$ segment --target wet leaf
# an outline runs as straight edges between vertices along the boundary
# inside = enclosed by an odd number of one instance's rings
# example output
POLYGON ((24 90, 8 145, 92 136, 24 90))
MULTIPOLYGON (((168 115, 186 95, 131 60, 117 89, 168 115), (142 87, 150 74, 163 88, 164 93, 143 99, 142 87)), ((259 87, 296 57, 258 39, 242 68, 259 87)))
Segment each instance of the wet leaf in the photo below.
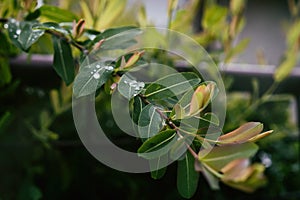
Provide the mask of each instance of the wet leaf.
POLYGON ((185 72, 181 73, 177 73, 166 76, 152 83, 146 88, 145 95, 148 99, 162 99, 179 95, 189 90, 190 90, 196 85, 200 83, 200 79, 196 74, 189 72, 185 72))
POLYGON ((118 85, 118 90, 125 98, 130 99, 135 96, 139 94, 143 88, 144 88, 145 84, 144 82, 140 82, 136 81, 132 76, 131 78, 129 74, 126 74, 121 77, 121 78, 118 85))
POLYGON ((23 50, 26 51, 44 34, 44 30, 38 30, 33 28, 38 24, 36 24, 23 22, 22 24, 21 22, 21 30, 19 35, 18 40, 23 50))
POLYGON ((88 60, 86 60, 86 64, 81 66, 80 70, 76 78, 75 78, 73 90, 75 96, 78 97, 86 96, 95 93, 97 89, 101 87, 111 76, 111 73, 112 75, 114 69, 113 66, 106 66, 104 63, 96 62, 90 64, 88 60))
POLYGON ((159 113, 157 111, 158 108, 152 105, 153 104, 149 104, 143 108, 141 114, 140 113, 138 124, 139 128, 139 134, 141 138, 149 138, 157 134, 161 129, 163 125, 163 120, 159 113))

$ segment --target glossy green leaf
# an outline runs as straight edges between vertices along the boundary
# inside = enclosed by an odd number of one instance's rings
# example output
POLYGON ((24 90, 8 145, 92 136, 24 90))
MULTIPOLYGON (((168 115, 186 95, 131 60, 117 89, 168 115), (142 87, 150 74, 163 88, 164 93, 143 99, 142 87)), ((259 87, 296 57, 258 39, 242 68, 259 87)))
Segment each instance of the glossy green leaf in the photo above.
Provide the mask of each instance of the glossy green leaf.
POLYGON ((50 21, 57 22, 71 22, 74 20, 78 21, 78 17, 74 14, 71 12, 67 10, 62 9, 55 6, 47 5, 43 5, 43 6, 39 8, 40 14, 40 16, 45 18, 50 21))
POLYGON ((225 146, 215 147, 212 149, 205 149, 200 151, 198 155, 199 157, 200 162, 202 162, 209 166, 215 170, 219 171, 226 165, 230 162, 236 159, 244 158, 248 158, 252 156, 257 152, 258 148, 258 146, 253 143, 242 143, 244 144, 229 145, 225 146))
POLYGON ((198 186, 199 174, 195 169, 194 164, 195 160, 193 156, 192 156, 190 152, 186 152, 184 160, 178 161, 177 176, 177 188, 180 194, 185 198, 190 198, 194 195, 196 191, 198 186))
POLYGON ((161 129, 163 125, 163 120, 161 116, 157 111, 158 108, 154 106, 151 103, 143 108, 141 114, 140 114, 138 123, 139 127, 139 134, 141 138, 149 138, 157 134, 161 129))
POLYGON ((72 51, 69 43, 63 39, 58 38, 54 36, 53 36, 54 56, 53 66, 58 75, 59 75, 66 84, 67 85, 71 84, 73 82, 75 75, 75 65, 74 60, 72 55, 72 51))
POLYGON ((169 155, 165 154, 161 156, 160 156, 157 158, 149 160, 150 167, 151 173, 151 177, 154 179, 159 179, 163 177, 166 172, 166 170, 167 168, 163 166, 166 166, 168 162, 168 156, 169 155))
POLYGON ((21 30, 19 35, 18 38, 19 43, 24 51, 27 51, 31 46, 33 44, 44 34, 44 30, 38 30, 33 28, 38 24, 30 23, 23 22, 22 24, 21 22, 21 30))
MULTIPOLYGON (((92 94, 99 88, 110 78, 112 73, 114 69, 113 66, 107 66, 103 63, 95 62, 90 64, 88 63, 86 65, 82 65, 78 74, 74 82, 73 92, 76 97, 80 97, 92 94)), ((89 61, 87 59, 86 62, 88 62, 89 61)))
POLYGON ((139 82, 137 81, 132 77, 128 74, 126 74, 122 76, 118 84, 118 90, 126 99, 130 99, 135 96, 139 94, 143 88, 144 88, 145 84, 144 82, 139 82))
POLYGON ((48 30, 62 33, 63 34, 69 34, 69 32, 58 24, 59 23, 51 22, 45 22, 47 23, 40 24, 35 26, 34 29, 39 30, 48 30))
POLYGON ((20 49, 22 49, 22 47, 18 40, 19 36, 21 32, 20 26, 20 22, 15 20, 16 19, 9 19, 7 24, 8 26, 8 34, 10 39, 14 45, 20 49))
POLYGON ((167 153, 176 140, 176 131, 172 129, 173 130, 166 130, 161 132, 150 138, 146 140, 138 150, 139 156, 144 157, 142 158, 150 159, 157 158, 167 153))
POLYGON ((201 82, 200 78, 194 73, 190 72, 184 72, 182 73, 177 73, 166 76, 152 83, 147 87, 145 92, 145 96, 150 99, 162 99, 179 95, 189 90, 201 82))

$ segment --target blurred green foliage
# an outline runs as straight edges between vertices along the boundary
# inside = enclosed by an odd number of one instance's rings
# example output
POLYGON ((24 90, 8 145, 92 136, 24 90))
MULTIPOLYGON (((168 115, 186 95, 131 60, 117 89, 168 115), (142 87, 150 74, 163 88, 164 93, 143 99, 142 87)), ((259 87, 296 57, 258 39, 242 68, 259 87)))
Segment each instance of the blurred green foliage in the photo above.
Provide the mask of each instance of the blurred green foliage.
MULTIPOLYGON (((8 34, 0 28, 0 85, 1 89, 0 98, 0 199, 64 199, 71 198, 82 199, 87 198, 91 199, 116 198, 122 196, 126 199, 180 199, 175 180, 176 166, 170 166, 166 176, 159 181, 152 180, 147 174, 135 175, 118 172, 102 165, 89 154, 82 145, 75 131, 70 109, 71 105, 71 87, 63 84, 58 88, 47 89, 29 86, 15 79, 11 76, 8 62, 10 56, 15 55, 19 52, 8 40, 8 34)), ((297 127, 297 123, 293 117, 295 99, 288 95, 274 95, 256 104, 256 94, 228 92, 227 118, 223 132, 229 132, 247 121, 260 121, 265 124, 265 130, 273 129, 275 133, 259 142, 260 150, 254 161, 261 161, 267 166, 266 173, 269 181, 266 186, 249 195, 232 189, 225 185, 221 184, 221 191, 212 192, 205 181, 199 183, 199 189, 194 198, 213 199, 299 199, 299 131, 297 127)), ((176 1, 169 1, 170 28, 189 34, 198 42, 207 48, 216 43, 221 43, 221 48, 211 53, 215 60, 228 62, 247 46, 248 40, 243 40, 237 45, 233 45, 233 40, 243 28, 245 22, 242 13, 245 1, 232 0, 229 8, 212 3, 207 3, 202 21, 203 31, 194 34, 192 23, 201 1, 192 0, 181 10, 177 10, 176 1)), ((125 25, 147 26, 146 14, 142 5, 126 10, 126 1, 111 0, 71 1, 59 1, 59 9, 55 10, 56 15, 48 10, 46 4, 40 11, 42 15, 41 20, 51 20, 55 22, 70 21, 74 20, 71 10, 78 16, 85 18, 87 27, 99 30, 125 25), (75 6, 77 1, 80 6, 75 6)), ((283 61, 275 75, 275 81, 280 82, 286 78, 294 66, 298 51, 295 40, 299 39, 298 4, 292 7, 293 18, 287 40, 288 47, 283 61)), ((97 98, 97 108, 103 111, 96 114, 109 120, 101 125, 112 133, 109 137, 121 146, 135 151, 141 142, 131 143, 130 148, 126 137, 120 139, 119 130, 115 125, 110 112, 110 98, 100 94, 97 98)), ((4 18, 13 17, 18 18, 35 16, 33 1, 3 0, 0 4, 0 15, 4 18)), ((48 35, 44 35, 30 48, 29 53, 53 53, 52 46, 48 35)), ((73 49, 74 56, 79 54, 73 49)))

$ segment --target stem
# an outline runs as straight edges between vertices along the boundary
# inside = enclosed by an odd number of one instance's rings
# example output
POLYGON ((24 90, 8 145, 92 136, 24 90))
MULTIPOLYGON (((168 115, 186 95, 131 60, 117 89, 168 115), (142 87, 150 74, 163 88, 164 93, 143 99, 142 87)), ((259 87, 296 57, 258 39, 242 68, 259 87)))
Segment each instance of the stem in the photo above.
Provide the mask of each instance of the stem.
POLYGON ((198 156, 194 150, 187 144, 186 145, 189 151, 196 160, 198 160, 198 156))
POLYGON ((209 171, 218 178, 220 178, 220 179, 224 176, 213 169, 208 165, 203 162, 200 163, 209 171))
POLYGON ((88 50, 87 49, 79 44, 75 41, 68 38, 63 34, 52 30, 46 30, 45 32, 49 34, 60 38, 65 40, 72 45, 78 49, 82 52, 84 53, 88 50))

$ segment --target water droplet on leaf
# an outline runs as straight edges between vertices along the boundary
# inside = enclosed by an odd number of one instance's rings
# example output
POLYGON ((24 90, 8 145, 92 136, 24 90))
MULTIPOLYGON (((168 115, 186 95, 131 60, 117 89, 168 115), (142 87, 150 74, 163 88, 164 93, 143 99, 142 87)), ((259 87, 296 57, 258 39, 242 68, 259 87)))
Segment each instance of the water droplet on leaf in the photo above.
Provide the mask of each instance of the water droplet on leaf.
POLYGON ((99 73, 96 73, 92 76, 96 79, 99 79, 100 77, 99 73))

